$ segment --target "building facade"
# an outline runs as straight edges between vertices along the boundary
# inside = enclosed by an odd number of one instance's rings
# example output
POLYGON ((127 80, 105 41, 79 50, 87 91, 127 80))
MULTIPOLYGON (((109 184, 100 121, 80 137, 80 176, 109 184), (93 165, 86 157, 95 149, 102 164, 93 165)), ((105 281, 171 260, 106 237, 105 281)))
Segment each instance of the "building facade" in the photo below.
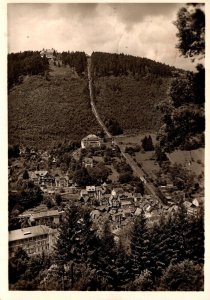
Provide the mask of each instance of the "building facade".
POLYGON ((53 248, 56 242, 57 236, 58 233, 56 229, 52 229, 47 226, 43 225, 40 225, 36 226, 30 227, 14 230, 9 232, 9 253, 10 257, 14 256, 15 253, 17 249, 21 247, 29 256, 31 255, 40 254, 44 252, 48 253, 53 251, 53 248))
POLYGON ((81 140, 81 146, 83 149, 86 148, 100 148, 102 144, 102 139, 93 134, 91 134, 81 140))
POLYGON ((34 225, 46 225, 51 226, 52 224, 56 224, 58 225, 60 223, 62 216, 64 213, 64 211, 53 210, 37 211, 31 211, 29 210, 19 215, 19 219, 28 219, 29 221, 29 226, 31 220, 34 225))

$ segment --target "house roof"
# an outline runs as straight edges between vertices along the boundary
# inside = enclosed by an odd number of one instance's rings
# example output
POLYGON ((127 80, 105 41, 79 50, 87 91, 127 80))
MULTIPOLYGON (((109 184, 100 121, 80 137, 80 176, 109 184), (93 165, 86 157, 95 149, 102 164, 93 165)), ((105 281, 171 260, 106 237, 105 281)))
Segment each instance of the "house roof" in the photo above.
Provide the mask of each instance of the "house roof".
POLYGON ((100 138, 93 134, 89 134, 89 135, 83 138, 82 141, 91 141, 89 140, 93 141, 97 141, 102 140, 100 138))
POLYGON ((39 176, 43 177, 47 175, 48 173, 48 171, 44 170, 40 170, 42 171, 35 171, 34 173, 39 176))
POLYGON ((90 216, 92 217, 96 216, 100 216, 100 211, 96 209, 96 210, 91 211, 90 216))
POLYGON ((30 227, 14 230, 9 232, 9 242, 10 242, 18 240, 26 239, 26 238, 38 236, 46 234, 50 233, 49 232, 50 227, 43 225, 39 225, 37 226, 30 227))
POLYGON ((93 163, 93 159, 91 158, 85 157, 87 158, 84 158, 83 162, 86 163, 93 163))
POLYGON ((86 201, 90 200, 90 199, 88 195, 83 195, 85 196, 82 196, 85 202, 86 201))
POLYGON ((28 217, 32 216, 35 219, 44 218, 42 217, 58 216, 64 212, 65 211, 51 210, 46 210, 48 211, 34 212, 27 212, 19 215, 19 217, 28 217))
POLYGON ((30 178, 32 179, 36 179, 39 177, 34 173, 36 172, 30 171, 28 173, 30 178))
POLYGON ((94 186, 86 186, 86 191, 95 191, 96 187, 94 186))
POLYGON ((137 216, 141 214, 142 209, 138 208, 137 208, 134 214, 135 215, 137 216))
POLYGON ((53 55, 54 49, 53 48, 51 49, 42 49, 44 50, 40 51, 40 55, 45 55, 43 54, 48 55, 53 55))
POLYGON ((198 207, 203 201, 205 199, 202 197, 196 197, 198 198, 194 198, 192 202, 194 205, 198 207))
POLYGON ((132 201, 128 200, 121 199, 120 203, 121 201, 121 205, 132 205, 133 204, 132 201))

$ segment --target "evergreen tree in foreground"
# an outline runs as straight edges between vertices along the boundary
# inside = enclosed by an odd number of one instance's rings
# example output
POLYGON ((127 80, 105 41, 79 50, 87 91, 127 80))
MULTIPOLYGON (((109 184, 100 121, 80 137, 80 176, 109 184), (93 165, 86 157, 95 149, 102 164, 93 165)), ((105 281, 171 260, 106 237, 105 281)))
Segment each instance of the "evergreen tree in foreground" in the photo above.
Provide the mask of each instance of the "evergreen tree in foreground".
POLYGON ((68 207, 65 213, 65 220, 61 225, 59 229, 59 236, 56 247, 56 262, 59 267, 59 271, 62 276, 66 275, 67 283, 67 289, 74 289, 74 284, 82 274, 81 273, 82 267, 86 269, 89 268, 94 268, 97 261, 97 253, 100 247, 99 243, 99 239, 96 234, 92 227, 92 223, 90 219, 89 210, 79 208, 75 206, 71 206, 73 207, 68 207))
POLYGON ((143 210, 142 209, 141 215, 135 219, 133 229, 131 233, 131 256, 132 274, 132 278, 135 278, 139 276, 143 270, 146 270, 150 265, 150 261, 151 257, 150 252, 150 236, 149 231, 147 227, 146 220, 143 210))
POLYGON ((193 262, 188 260, 185 260, 175 265, 171 264, 169 266, 166 270, 161 278, 160 283, 159 290, 170 291, 201 291, 204 289, 203 274, 203 265, 201 264, 197 264, 193 262))

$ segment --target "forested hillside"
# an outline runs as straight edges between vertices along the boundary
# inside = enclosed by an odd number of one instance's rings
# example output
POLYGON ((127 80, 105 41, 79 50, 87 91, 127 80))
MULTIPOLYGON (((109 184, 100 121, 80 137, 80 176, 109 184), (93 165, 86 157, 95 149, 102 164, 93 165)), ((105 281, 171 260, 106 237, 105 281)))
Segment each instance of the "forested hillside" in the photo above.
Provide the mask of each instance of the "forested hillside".
POLYGON ((12 53, 8 55, 8 87, 9 89, 15 84, 21 83, 24 75, 34 75, 41 74, 43 75, 49 68, 49 64, 48 59, 44 56, 42 59, 38 51, 35 52, 31 51, 23 51, 25 52, 16 53, 12 53))
POLYGON ((124 132, 144 130, 152 130, 156 131, 159 129, 161 122, 161 116, 160 111, 157 110, 157 105, 164 100, 168 99, 167 93, 170 87, 171 81, 176 72, 174 67, 170 67, 166 65, 144 58, 140 58, 121 54, 119 55, 115 54, 101 53, 97 52, 92 54, 91 59, 92 65, 92 75, 94 79, 94 88, 95 102, 100 115, 103 116, 105 122, 114 119, 117 121, 124 132))
POLYGON ((61 56, 62 62, 65 66, 68 65, 73 68, 75 69, 75 70, 79 75, 84 74, 85 71, 87 67, 87 58, 85 53, 83 52, 62 52, 60 56, 61 56))
POLYGON ((43 147, 53 146, 57 142, 67 140, 73 140, 80 141, 80 139, 89 133, 97 133, 100 128, 92 113, 89 102, 89 92, 87 83, 87 79, 83 79, 79 77, 75 78, 74 72, 72 73, 70 67, 57 67, 51 66, 53 69, 46 78, 40 75, 32 76, 28 76, 24 78, 23 83, 14 87, 9 93, 8 100, 8 116, 9 138, 9 144, 20 144, 43 147))
POLYGON ((127 75, 131 73, 134 75, 136 74, 143 75, 150 74, 157 75, 158 77, 162 76, 166 77, 171 76, 173 72, 176 68, 155 61, 150 59, 132 56, 133 55, 116 54, 97 52, 93 52, 91 56, 92 62, 92 76, 106 76, 115 75, 113 76, 127 75))

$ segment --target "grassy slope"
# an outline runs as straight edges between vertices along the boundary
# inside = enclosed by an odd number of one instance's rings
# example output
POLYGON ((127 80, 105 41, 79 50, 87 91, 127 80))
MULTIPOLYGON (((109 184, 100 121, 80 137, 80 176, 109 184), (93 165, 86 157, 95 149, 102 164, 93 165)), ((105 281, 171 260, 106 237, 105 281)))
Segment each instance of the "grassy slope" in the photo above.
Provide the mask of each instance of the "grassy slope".
POLYGON ((151 130, 154 132, 158 130, 160 126, 161 116, 159 111, 157 110, 156 105, 167 97, 167 93, 170 83, 170 78, 162 78, 162 84, 160 84, 159 80, 154 80, 152 84, 150 83, 150 79, 145 77, 140 77, 138 81, 134 77, 130 76, 114 77, 108 77, 98 78, 95 80, 96 100, 96 105, 101 116, 108 119, 111 118, 115 118, 119 123, 125 132, 133 132, 141 130, 151 130))
POLYGON ((52 70, 50 74, 50 81, 40 76, 35 76, 27 77, 21 85, 15 87, 10 93, 8 99, 9 144, 22 143, 29 146, 45 147, 50 146, 56 141, 72 139, 80 140, 84 136, 89 133, 95 133, 100 129, 91 110, 89 103, 89 96, 87 87, 87 80, 74 77, 69 68, 56 68, 52 66, 52 70))
POLYGON ((172 163, 176 163, 180 164, 193 172, 197 175, 201 174, 204 170, 204 148, 197 148, 199 149, 189 151, 179 150, 177 150, 169 154, 168 153, 168 157, 172 163))

